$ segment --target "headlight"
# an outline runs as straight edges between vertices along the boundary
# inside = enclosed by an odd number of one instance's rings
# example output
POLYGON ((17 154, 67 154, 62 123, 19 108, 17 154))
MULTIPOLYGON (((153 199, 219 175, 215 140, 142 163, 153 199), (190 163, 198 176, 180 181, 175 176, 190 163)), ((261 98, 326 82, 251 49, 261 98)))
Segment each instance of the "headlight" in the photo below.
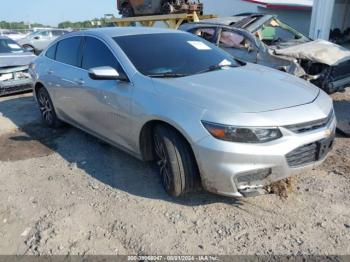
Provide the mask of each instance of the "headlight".
POLYGON ((263 143, 278 139, 282 137, 281 131, 277 128, 251 128, 239 127, 217 124, 213 123, 204 121, 201 122, 211 135, 218 139, 227 141, 243 143, 263 143))

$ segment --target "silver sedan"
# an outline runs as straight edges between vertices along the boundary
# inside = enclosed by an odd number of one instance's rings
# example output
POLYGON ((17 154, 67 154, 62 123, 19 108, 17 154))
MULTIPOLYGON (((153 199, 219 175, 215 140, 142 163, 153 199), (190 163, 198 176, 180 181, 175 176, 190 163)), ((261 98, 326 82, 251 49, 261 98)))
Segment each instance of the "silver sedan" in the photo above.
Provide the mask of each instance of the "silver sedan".
POLYGON ((333 144, 336 122, 330 97, 312 84, 282 72, 257 65, 239 62, 212 44, 194 35, 174 30, 137 28, 107 28, 74 33, 62 37, 50 45, 30 67, 35 80, 34 91, 45 123, 54 128, 65 122, 83 130, 145 161, 155 161, 158 165, 164 188, 171 196, 179 196, 191 191, 201 185, 209 191, 228 196, 252 196, 266 192, 266 188, 269 184, 302 172, 319 164, 325 159, 333 144))

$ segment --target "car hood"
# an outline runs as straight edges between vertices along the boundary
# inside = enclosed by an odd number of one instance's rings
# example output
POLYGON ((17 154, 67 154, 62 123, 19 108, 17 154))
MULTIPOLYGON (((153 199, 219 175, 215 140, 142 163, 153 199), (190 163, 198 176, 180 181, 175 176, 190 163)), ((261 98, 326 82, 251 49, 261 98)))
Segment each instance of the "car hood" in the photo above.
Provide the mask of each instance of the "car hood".
POLYGON ((217 71, 180 78, 164 79, 153 79, 156 89, 169 99, 177 98, 196 105, 202 108, 210 110, 222 110, 234 113, 253 113, 270 111, 312 103, 317 97, 320 91, 317 87, 303 80, 288 74, 261 66, 252 64, 248 64, 245 66, 221 70, 217 71))
POLYGON ((4 53, 0 54, 0 68, 5 67, 23 66, 28 65, 37 57, 35 55, 29 52, 24 52, 26 53, 4 53))
POLYGON ((316 40, 313 41, 280 49, 276 49, 274 54, 281 55, 301 59, 305 59, 325 64, 332 66, 337 65, 345 61, 350 60, 350 51, 340 46, 324 40, 316 40))

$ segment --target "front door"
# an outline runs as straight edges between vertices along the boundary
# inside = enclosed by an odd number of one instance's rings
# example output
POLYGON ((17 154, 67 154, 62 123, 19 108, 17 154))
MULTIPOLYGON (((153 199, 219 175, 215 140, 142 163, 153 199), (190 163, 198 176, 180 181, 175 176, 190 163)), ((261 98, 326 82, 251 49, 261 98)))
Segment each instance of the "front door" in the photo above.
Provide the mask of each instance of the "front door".
POLYGON ((82 67, 83 71, 82 78, 84 85, 81 98, 84 104, 84 110, 80 113, 86 127, 99 135, 112 141, 128 149, 132 149, 128 139, 130 132, 130 112, 133 87, 128 81, 106 80, 94 80, 89 77, 88 70, 95 67, 108 66, 115 68, 120 75, 126 76, 124 71, 113 53, 106 43, 99 39, 87 36, 85 37, 82 60, 82 67))

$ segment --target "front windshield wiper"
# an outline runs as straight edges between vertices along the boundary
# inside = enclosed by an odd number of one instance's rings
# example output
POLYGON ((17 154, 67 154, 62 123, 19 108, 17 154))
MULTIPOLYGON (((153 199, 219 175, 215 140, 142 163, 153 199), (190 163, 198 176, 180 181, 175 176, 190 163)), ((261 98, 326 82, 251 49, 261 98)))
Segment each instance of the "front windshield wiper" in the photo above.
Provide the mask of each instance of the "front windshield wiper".
POLYGON ((222 64, 216 64, 218 65, 213 65, 208 68, 197 73, 198 74, 214 71, 221 70, 222 68, 231 67, 236 67, 236 65, 230 64, 232 65, 222 64))
POLYGON ((149 77, 154 78, 175 78, 188 76, 188 74, 179 73, 175 73, 167 72, 167 73, 151 74, 148 75, 149 77))

